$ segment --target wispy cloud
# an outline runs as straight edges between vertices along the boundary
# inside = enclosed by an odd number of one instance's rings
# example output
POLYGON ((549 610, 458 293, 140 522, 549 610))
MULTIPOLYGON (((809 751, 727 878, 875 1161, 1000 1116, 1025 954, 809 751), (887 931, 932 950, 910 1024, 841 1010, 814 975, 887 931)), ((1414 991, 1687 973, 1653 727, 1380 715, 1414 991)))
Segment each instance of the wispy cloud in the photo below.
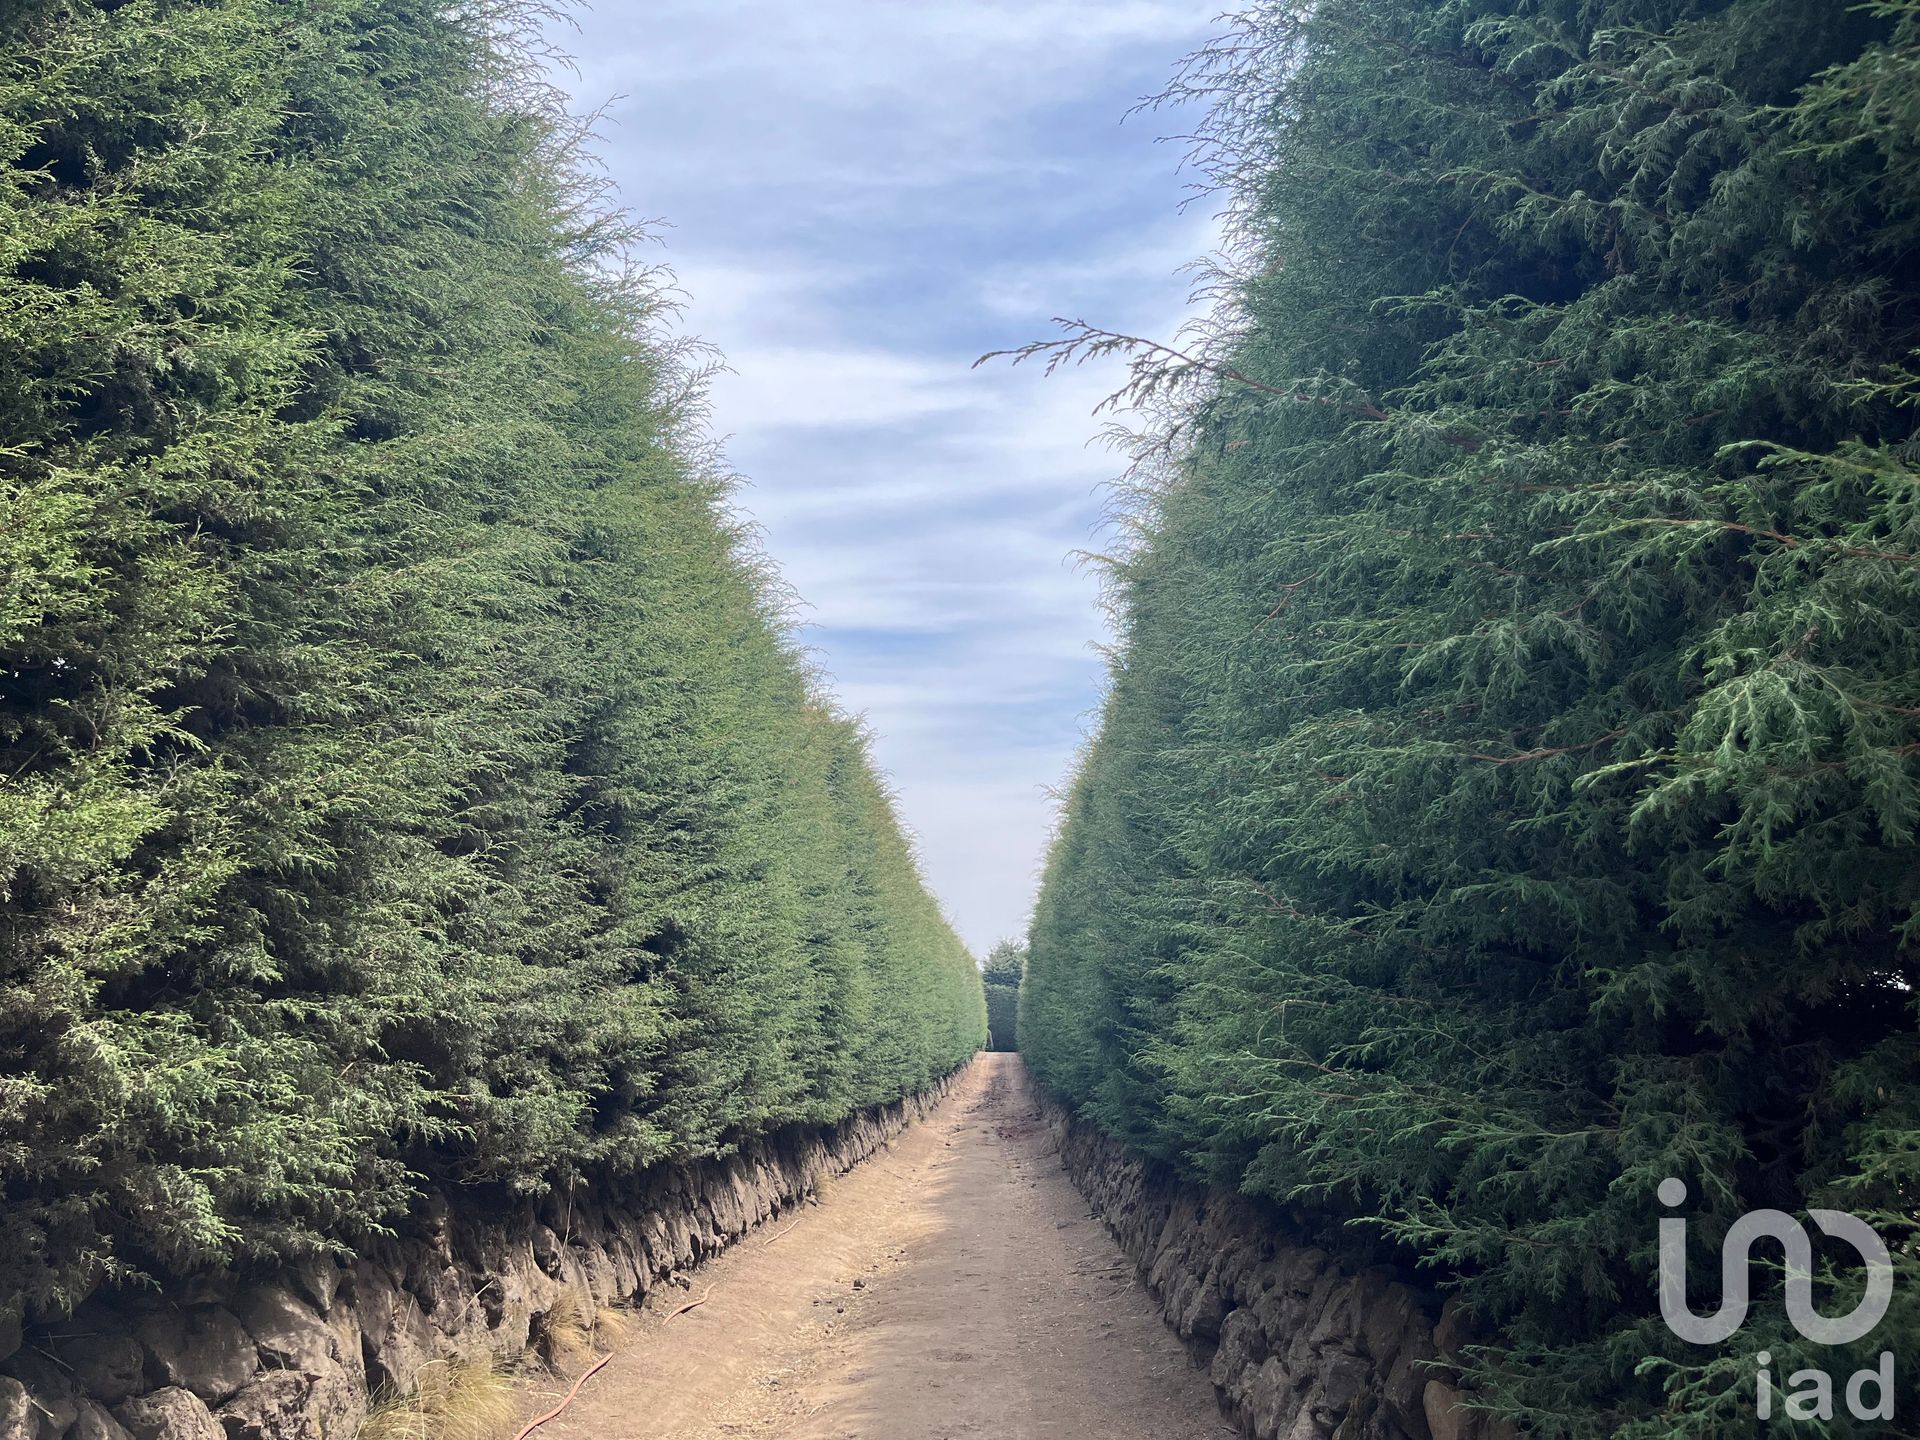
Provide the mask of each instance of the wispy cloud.
POLYGON ((1189 284, 1179 267, 1212 245, 1207 217, 1180 210, 1179 148, 1153 142, 1179 119, 1119 121, 1208 30, 1210 11, 1183 2, 1077 0, 820 0, 804 7, 764 0, 672 0, 640 6, 605 2, 564 42, 583 59, 570 85, 584 108, 612 97, 603 150, 627 206, 667 220, 666 253, 689 297, 684 323, 723 349, 731 369, 715 382, 714 419, 749 486, 740 497, 812 620, 806 636, 848 707, 867 714, 935 888, 976 948, 1023 929, 1052 815, 1048 790, 1064 776, 1098 697, 1098 581, 1069 557, 1093 541, 1114 457, 1088 442, 1100 428, 1090 411, 1121 377, 1110 367, 1056 375, 971 364, 980 353, 1040 336, 1056 312, 1155 334, 1177 326, 1189 284))

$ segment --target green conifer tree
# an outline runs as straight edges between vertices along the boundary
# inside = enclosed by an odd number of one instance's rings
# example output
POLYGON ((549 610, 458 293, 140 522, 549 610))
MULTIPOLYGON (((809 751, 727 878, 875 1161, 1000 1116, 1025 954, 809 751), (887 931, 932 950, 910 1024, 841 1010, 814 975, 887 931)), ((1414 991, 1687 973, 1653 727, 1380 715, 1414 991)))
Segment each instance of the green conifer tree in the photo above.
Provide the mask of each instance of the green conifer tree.
MULTIPOLYGON (((1100 735, 1072 791, 1032 931, 1021 1044, 1046 1083, 1130 1142, 1210 1179, 1282 1201, 1312 1237, 1354 1253, 1432 1267, 1494 1343, 1471 1364, 1483 1397, 1542 1436, 1750 1436, 1756 1352, 1841 1372, 1920 1336, 1913 1257, 1920 769, 1920 455, 1914 448, 1920 269, 1914 262, 1920 9, 1648 0, 1512 5, 1470 0, 1275 0, 1241 16, 1231 42, 1197 57, 1177 88, 1210 101, 1206 159, 1232 199, 1233 270, 1214 332, 1179 353, 1080 328, 1053 355, 1127 349, 1170 420, 1144 444, 1138 543, 1114 576, 1123 640, 1100 735), (1658 1183, 1675 1175, 1691 1186, 1700 1256, 1741 1211, 1826 1205, 1868 1217, 1898 1255, 1895 1311, 1853 1352, 1810 1345, 1787 1327, 1775 1296, 1727 1346, 1701 1351, 1668 1335, 1652 1302, 1658 1183)), ((1841 1264, 1828 1308, 1843 1311, 1862 1277, 1841 1264)))
POLYGON ((837 713, 789 638, 770 573, 726 508, 726 480, 699 429, 697 361, 660 337, 665 280, 631 264, 633 229, 601 205, 577 128, 533 78, 530 16, 512 6, 397 0, 26 0, 0 8, 0 1311, 55 1317, 103 1283, 310 1254, 398 1223, 427 1184, 526 1191, 724 1151, 778 1125, 825 1122, 926 1085, 985 1041, 977 969, 927 893, 856 727, 837 713))

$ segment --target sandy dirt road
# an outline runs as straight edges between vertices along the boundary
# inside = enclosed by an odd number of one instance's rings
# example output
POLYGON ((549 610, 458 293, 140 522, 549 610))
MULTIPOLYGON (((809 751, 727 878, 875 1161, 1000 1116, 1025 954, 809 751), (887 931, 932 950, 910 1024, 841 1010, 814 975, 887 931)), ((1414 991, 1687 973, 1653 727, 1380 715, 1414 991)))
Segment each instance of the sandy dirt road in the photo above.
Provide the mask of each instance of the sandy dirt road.
POLYGON ((982 1055, 932 1119, 903 1133, 888 1151, 828 1185, 819 1204, 772 1223, 699 1272, 685 1298, 705 1302, 677 1317, 656 1302, 610 1364, 588 1382, 570 1410, 539 1432, 540 1440, 719 1440, 723 1437, 780 1437, 784 1440, 1203 1440, 1232 1434, 1218 1415, 1211 1388, 1152 1310, 1131 1268, 1062 1173, 1015 1056, 982 1055))

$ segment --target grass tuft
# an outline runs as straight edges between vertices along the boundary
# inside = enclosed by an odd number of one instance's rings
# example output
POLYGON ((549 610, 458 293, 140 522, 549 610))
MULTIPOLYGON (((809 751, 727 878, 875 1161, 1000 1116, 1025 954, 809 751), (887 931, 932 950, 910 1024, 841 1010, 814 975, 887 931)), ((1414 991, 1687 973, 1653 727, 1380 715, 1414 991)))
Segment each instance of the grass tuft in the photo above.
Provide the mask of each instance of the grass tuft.
POLYGON ((584 1289, 573 1287, 559 1292, 548 1311, 538 1320, 536 1342, 539 1354, 548 1367, 559 1373, 568 1373, 591 1353, 593 1334, 598 1311, 592 1297, 584 1289))
POLYGON ((598 1305, 587 1290, 575 1287, 562 1291, 548 1311, 539 1320, 535 1344, 543 1361, 557 1373, 570 1373, 596 1351, 615 1348, 625 1340, 631 1327, 626 1313, 614 1307, 598 1305))
POLYGON ((561 1292, 547 1312, 538 1320, 535 1344, 542 1361, 556 1373, 570 1373, 595 1351, 613 1349, 623 1343, 630 1333, 631 1321, 626 1312, 612 1306, 599 1306, 587 1290, 575 1286, 561 1292))
POLYGON ((519 1417, 519 1403, 511 1387, 488 1357, 478 1356, 431 1362, 420 1368, 412 1393, 377 1400, 357 1435, 359 1440, 497 1440, 511 1431, 519 1417))
POLYGON ((617 1349, 628 1341, 632 1332, 633 1320, 629 1311, 615 1306, 600 1306, 595 1317, 594 1339, 597 1346, 607 1350, 617 1349))

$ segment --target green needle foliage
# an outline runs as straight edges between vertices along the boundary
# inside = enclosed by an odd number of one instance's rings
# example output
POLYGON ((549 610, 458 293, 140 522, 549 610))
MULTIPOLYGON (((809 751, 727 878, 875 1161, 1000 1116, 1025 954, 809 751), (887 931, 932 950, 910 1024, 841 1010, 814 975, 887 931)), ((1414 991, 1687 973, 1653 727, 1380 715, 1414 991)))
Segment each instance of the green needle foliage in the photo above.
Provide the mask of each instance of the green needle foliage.
POLYGON ((658 339, 664 280, 627 261, 635 232, 603 209, 574 128, 530 75, 536 16, 435 0, 26 0, 0 7, 0 1206, 0 1311, 58 1314, 100 1283, 310 1253, 398 1223, 425 1184, 520 1192, 718 1153, 779 1124, 822 1123, 926 1085, 985 1041, 978 970, 926 891, 857 725, 834 710, 789 638, 775 582, 728 506, 726 476, 700 439, 698 358, 658 339))
MULTIPOLYGON (((1920 949, 1920 3, 1880 0, 1863 7, 1719 0, 1274 0, 1241 17, 1230 40, 1196 58, 1176 89, 1211 102, 1204 154, 1231 199, 1232 261, 1219 325, 1178 352, 1079 327, 1051 359, 1124 349, 1167 423, 1142 440, 1133 545, 1115 564, 1120 646, 1101 733, 1077 777, 1033 926, 1021 1046, 1047 1084, 1134 1145, 1214 1181, 1275 1199, 1320 1241, 1433 1268, 1491 1340, 1472 1367, 1483 1396, 1542 1436, 1731 1437, 1755 1434, 1753 1354, 1847 1374, 1884 1348, 1898 1356, 1903 1416, 1920 1347, 1920 1054, 1915 1011, 1920 949), (1764 1291, 1747 1329, 1717 1350, 1677 1342, 1653 1303, 1658 1183, 1689 1184, 1696 1310, 1718 1303, 1718 1238, 1750 1207, 1850 1209, 1877 1226, 1900 1265, 1893 1313, 1851 1352, 1804 1343, 1764 1291)), ((1840 1246, 1822 1309, 1846 1311, 1862 1276, 1840 1246)))
POLYGON ((1017 1021, 1020 989, 1026 960, 1026 947, 1022 942, 1003 940, 992 946, 982 966, 989 1030, 988 1049, 995 1051, 1013 1052, 1018 1049, 1017 1021))

